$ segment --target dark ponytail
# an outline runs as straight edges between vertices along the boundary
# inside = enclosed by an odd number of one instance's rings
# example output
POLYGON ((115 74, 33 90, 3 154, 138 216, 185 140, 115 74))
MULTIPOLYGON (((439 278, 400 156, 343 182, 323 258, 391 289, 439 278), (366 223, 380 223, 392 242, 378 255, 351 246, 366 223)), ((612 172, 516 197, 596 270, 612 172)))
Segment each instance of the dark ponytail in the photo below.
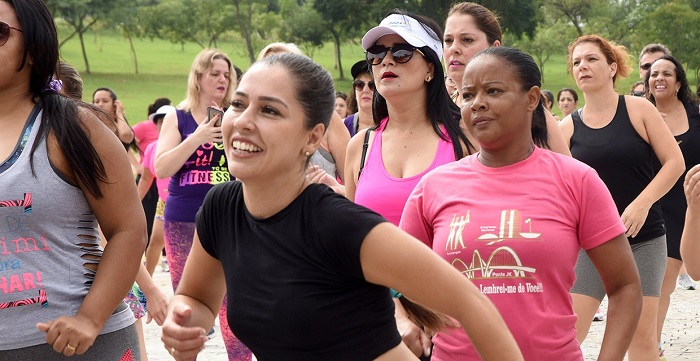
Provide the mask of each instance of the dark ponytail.
MULTIPOLYGON (((24 44, 24 52, 18 72, 26 66, 28 59, 32 59, 29 91, 33 94, 35 103, 43 109, 42 116, 38 131, 38 139, 48 139, 50 132, 54 135, 78 181, 95 197, 102 197, 99 183, 105 183, 107 179, 105 168, 82 125, 80 120, 87 113, 81 113, 78 103, 63 96, 48 88, 50 82, 58 64, 58 43, 56 27, 51 14, 43 0, 6 0, 14 9, 23 30, 24 44)), ((33 157, 39 142, 36 141, 30 151, 30 162, 34 176, 33 157)))

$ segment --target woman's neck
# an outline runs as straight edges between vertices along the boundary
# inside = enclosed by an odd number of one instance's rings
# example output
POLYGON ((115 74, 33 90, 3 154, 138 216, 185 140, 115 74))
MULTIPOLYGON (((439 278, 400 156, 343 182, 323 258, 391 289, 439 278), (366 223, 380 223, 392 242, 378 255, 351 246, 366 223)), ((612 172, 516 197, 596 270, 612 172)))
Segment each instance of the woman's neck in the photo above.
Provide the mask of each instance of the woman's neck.
POLYGON ((656 108, 658 109, 660 113, 671 113, 679 108, 683 108, 683 104, 678 98, 674 96, 675 97, 670 97, 663 99, 655 99, 656 104, 656 108))
POLYGON ((584 92, 585 106, 588 110, 592 110, 601 111, 605 109, 610 106, 615 107, 617 104, 619 95, 613 87, 607 87, 601 90, 588 93, 584 92))
POLYGON ((421 101, 405 102, 387 104, 388 115, 390 119, 391 127, 395 129, 399 129, 410 130, 422 125, 428 124, 430 123, 427 111, 427 107, 425 103, 425 98, 421 101))
POLYGON ((478 154, 478 159, 480 163, 488 167, 496 168, 511 165, 522 161, 528 158, 534 151, 534 143, 531 138, 516 146, 505 147, 501 149, 493 150, 482 148, 478 154))
POLYGON ((260 219, 268 218, 278 213, 294 201, 310 183, 303 172, 291 176, 293 179, 282 174, 278 174, 264 181, 252 180, 247 182, 243 181, 243 186, 244 202, 249 213, 254 217, 260 219))

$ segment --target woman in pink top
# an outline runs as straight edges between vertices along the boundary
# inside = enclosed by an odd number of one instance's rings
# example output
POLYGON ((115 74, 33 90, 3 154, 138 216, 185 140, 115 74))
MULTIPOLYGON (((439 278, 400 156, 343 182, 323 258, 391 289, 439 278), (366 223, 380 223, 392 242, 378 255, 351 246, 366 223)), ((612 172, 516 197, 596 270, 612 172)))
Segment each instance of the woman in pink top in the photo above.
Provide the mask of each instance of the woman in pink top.
POLYGON ((468 140, 459 127, 459 108, 451 101, 443 82, 444 76, 441 64, 442 48, 440 26, 431 19, 416 15, 397 12, 388 16, 376 27, 367 32, 362 41, 375 83, 373 111, 375 126, 369 130, 361 131, 349 142, 346 160, 346 196, 357 203, 375 210, 394 224, 398 224, 405 201, 419 179, 427 172, 439 165, 454 161, 469 153, 468 140), (365 153, 362 146, 368 144, 365 153))
MULTIPOLYGON (((632 337, 641 309, 641 286, 630 247, 624 235, 625 229, 607 187, 592 168, 574 159, 534 146, 548 136, 540 93, 540 72, 532 57, 514 48, 492 47, 477 54, 466 67, 462 90, 463 102, 462 115, 468 130, 481 147, 479 153, 436 169, 421 180, 408 200, 399 226, 424 242, 473 282, 498 308, 514 336, 526 360, 582 361, 583 357, 576 335, 576 317, 569 292, 575 280, 575 267, 580 248, 586 249, 602 277, 610 298, 611 313, 598 360, 622 360, 632 337)), ((434 338, 432 361, 481 360, 466 335, 456 329, 438 333, 434 338)))
MULTIPOLYGON (((423 176, 435 167, 460 159, 474 150, 459 125, 460 119, 459 108, 451 99, 444 85, 444 74, 441 62, 442 52, 441 27, 431 19, 417 15, 394 11, 376 27, 367 32, 362 41, 374 80, 375 88, 373 106, 374 127, 359 131, 350 141, 347 152, 345 172, 345 191, 348 198, 377 212, 394 224, 398 224, 406 201, 414 187, 423 176)), ((429 337, 404 316, 404 307, 396 301, 399 329, 405 342, 417 356, 429 353, 430 345, 429 337)))

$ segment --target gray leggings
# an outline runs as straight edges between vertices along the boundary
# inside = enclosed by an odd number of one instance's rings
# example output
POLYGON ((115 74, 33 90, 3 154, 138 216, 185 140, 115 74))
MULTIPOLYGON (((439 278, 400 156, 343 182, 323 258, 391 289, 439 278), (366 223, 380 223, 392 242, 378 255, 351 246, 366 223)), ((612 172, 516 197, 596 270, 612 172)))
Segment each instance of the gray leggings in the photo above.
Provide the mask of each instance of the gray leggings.
POLYGON ((137 332, 135 324, 120 330, 98 336, 93 344, 85 354, 68 357, 53 350, 52 346, 45 343, 38 345, 14 350, 0 351, 0 361, 24 361, 31 360, 52 361, 56 360, 75 361, 118 361, 126 354, 130 351, 133 360, 140 361, 141 359, 137 332))
MULTIPOLYGON (((632 245, 631 246, 641 281, 642 291, 643 296, 659 297, 662 284, 666 268, 666 260, 667 256, 666 239, 665 235, 660 237, 632 245)), ((597 270, 584 250, 580 250, 578 260, 575 271, 576 273, 576 280, 571 290, 571 293, 582 294, 595 298, 601 302, 606 294, 603 283, 597 270)))

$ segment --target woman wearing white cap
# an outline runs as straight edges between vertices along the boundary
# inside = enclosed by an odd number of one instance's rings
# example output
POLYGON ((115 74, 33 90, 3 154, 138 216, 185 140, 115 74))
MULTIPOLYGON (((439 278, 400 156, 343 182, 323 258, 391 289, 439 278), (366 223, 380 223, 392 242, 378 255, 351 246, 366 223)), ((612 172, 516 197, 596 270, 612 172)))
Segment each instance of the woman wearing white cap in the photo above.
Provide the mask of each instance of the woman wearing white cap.
MULTIPOLYGON (((406 200, 422 176, 438 166, 460 159, 474 150, 460 126, 460 115, 458 106, 451 100, 444 84, 444 75, 441 62, 442 52, 441 27, 431 19, 394 10, 376 27, 367 32, 362 41, 374 80, 375 88, 373 107, 375 127, 360 131, 350 140, 346 161, 346 197, 377 212, 394 224, 398 225, 406 200)), ((429 353, 430 342, 425 336, 418 333, 406 322, 407 327, 414 332, 406 334, 402 331, 404 339, 422 337, 422 342, 406 342, 416 355, 429 353)), ((401 313, 403 309, 397 301, 397 308, 401 313)))

